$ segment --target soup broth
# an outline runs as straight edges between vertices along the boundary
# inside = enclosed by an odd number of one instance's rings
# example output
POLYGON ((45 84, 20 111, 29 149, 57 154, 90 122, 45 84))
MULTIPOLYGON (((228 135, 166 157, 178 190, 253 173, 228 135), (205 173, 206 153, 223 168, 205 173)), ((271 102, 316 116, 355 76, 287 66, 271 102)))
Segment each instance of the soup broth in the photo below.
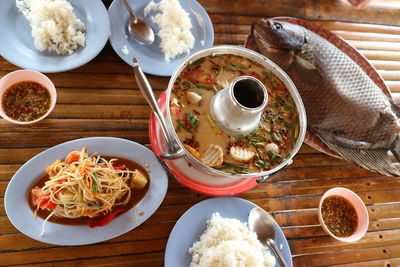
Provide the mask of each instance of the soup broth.
POLYGON ((285 85, 270 71, 256 62, 237 55, 223 54, 214 56, 209 56, 198 59, 184 69, 174 83, 170 101, 171 118, 177 134, 180 140, 191 154, 211 167, 229 173, 240 174, 266 171, 273 168, 289 157, 299 135, 299 115, 294 101, 285 85), (231 82, 236 78, 244 75, 252 76, 262 81, 268 92, 268 104, 262 114, 261 120, 257 129, 247 135, 236 135, 228 134, 219 129, 210 112, 210 102, 218 91, 228 87, 231 82), (222 149, 223 159, 216 165, 209 165, 202 159, 210 143, 222 149), (232 154, 233 149, 241 151, 246 157, 241 159, 232 154))

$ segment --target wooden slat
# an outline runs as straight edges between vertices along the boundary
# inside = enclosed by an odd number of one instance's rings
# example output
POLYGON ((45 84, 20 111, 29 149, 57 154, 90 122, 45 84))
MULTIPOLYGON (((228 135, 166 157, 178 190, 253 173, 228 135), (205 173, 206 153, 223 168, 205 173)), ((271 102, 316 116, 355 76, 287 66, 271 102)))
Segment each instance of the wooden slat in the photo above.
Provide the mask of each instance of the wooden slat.
POLYGON ((400 35, 392 34, 372 33, 364 34, 366 33, 360 32, 339 31, 334 31, 332 32, 336 34, 347 40, 375 41, 390 42, 394 42, 395 47, 396 43, 400 42, 400 35))
POLYGON ((373 41, 353 40, 348 40, 349 43, 358 49, 373 50, 393 51, 400 51, 400 42, 393 42, 373 41))
POLYGON ((370 60, 370 63, 376 68, 382 70, 400 70, 400 61, 379 60, 378 60, 370 60))
MULTIPOLYGON (((355 250, 350 249, 345 251, 339 252, 320 254, 315 254, 300 256, 293 259, 295 266, 327 266, 332 264, 333 261, 336 264, 344 264, 351 263, 355 261, 362 261, 363 263, 367 261, 372 261, 376 264, 376 260, 380 260, 383 258, 388 258, 392 256, 396 256, 400 255, 400 245, 395 245, 391 246, 386 246, 378 248, 374 248, 355 250)), ((390 264, 393 262, 390 260, 384 260, 385 264, 390 264)), ((360 266, 369 266, 364 264, 360 266)), ((397 259, 395 262, 399 262, 397 259)))
POLYGON ((63 247, 51 248, 44 250, 46 252, 39 254, 34 250, 2 253, 2 257, 0 263, 2 265, 23 264, 27 264, 36 262, 43 263, 50 261, 53 261, 54 258, 61 257, 65 260, 89 259, 89 258, 109 256, 116 256, 126 254, 147 253, 153 251, 163 251, 166 245, 166 239, 156 240, 140 241, 127 243, 126 242, 113 244, 113 249, 104 249, 105 245, 103 244, 92 245, 89 249, 83 249, 79 247, 63 247))
MULTIPOLYGON (((110 256, 105 257, 101 258, 89 259, 67 260, 63 261, 53 261, 50 263, 35 264, 35 267, 46 267, 55 266, 59 267, 82 266, 110 266, 114 267, 140 265, 144 265, 147 267, 158 267, 163 266, 164 260, 164 253, 159 252, 155 253, 138 254, 132 255, 128 254, 117 256, 110 257, 110 256)), ((27 265, 20 265, 23 266, 32 266, 29 264, 27 265)))

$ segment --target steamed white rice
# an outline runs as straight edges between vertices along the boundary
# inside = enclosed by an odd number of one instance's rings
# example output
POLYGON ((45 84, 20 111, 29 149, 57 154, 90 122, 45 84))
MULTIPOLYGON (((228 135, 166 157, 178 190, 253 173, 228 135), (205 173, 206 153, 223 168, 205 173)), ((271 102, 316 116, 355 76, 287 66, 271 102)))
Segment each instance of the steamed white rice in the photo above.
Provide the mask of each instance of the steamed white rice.
POLYGON ((226 218, 222 218, 219 213, 214 213, 211 219, 207 221, 207 228, 201 236, 199 241, 195 242, 189 250, 192 257, 191 267, 266 267, 275 265, 275 258, 270 254, 269 250, 262 245, 257 238, 256 234, 249 229, 247 225, 236 219, 226 218))
POLYGON ((178 0, 162 0, 158 4, 151 1, 144 10, 144 15, 148 16, 150 12, 161 12, 151 17, 154 23, 155 23, 161 28, 157 35, 161 40, 160 47, 165 56, 165 60, 168 61, 176 57, 181 54, 190 52, 194 45, 195 38, 191 32, 192 24, 188 13, 183 9, 178 0))
POLYGON ((32 31, 32 35, 34 39, 34 45, 37 50, 42 51, 54 51, 58 54, 71 54, 80 46, 85 46, 85 25, 77 18, 73 12, 73 8, 69 2, 65 0, 16 0, 16 6, 24 15, 29 20, 32 31))

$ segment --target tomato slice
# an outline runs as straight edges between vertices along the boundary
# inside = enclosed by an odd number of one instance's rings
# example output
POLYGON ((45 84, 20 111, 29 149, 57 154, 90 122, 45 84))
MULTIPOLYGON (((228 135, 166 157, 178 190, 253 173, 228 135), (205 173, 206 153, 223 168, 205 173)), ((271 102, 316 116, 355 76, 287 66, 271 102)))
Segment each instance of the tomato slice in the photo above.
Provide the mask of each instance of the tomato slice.
POLYGON ((204 70, 200 69, 195 69, 187 73, 186 74, 186 78, 191 82, 199 82, 204 72, 204 70))

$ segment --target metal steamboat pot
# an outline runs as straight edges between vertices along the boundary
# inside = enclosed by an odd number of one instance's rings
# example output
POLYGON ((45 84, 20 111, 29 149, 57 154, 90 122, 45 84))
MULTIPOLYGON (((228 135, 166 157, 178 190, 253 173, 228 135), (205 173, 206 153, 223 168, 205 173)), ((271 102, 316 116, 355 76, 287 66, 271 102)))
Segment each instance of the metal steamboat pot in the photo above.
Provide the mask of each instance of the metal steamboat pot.
MULTIPOLYGON (((275 64, 267 58, 251 50, 237 46, 223 45, 202 50, 186 58, 178 67, 173 74, 169 82, 166 92, 166 120, 158 107, 151 89, 150 85, 134 59, 134 73, 140 89, 153 110, 160 123, 160 126, 163 130, 165 140, 169 149, 160 156, 164 158, 172 160, 184 157, 190 165, 201 172, 214 177, 247 178, 259 178, 257 182, 262 182, 272 175, 291 163, 293 158, 300 148, 303 142, 306 131, 306 116, 303 104, 299 94, 295 86, 286 73, 275 64), (245 57, 254 61, 265 67, 278 77, 285 85, 288 89, 296 105, 297 110, 299 114, 299 135, 295 145, 288 158, 275 167, 267 171, 244 174, 232 174, 217 170, 206 165, 196 158, 186 150, 176 133, 172 123, 170 111, 170 98, 174 83, 184 68, 200 58, 211 55, 217 55, 220 54, 231 54, 245 57)), ((210 111, 218 114, 225 113, 220 123, 217 123, 225 132, 230 130, 224 126, 231 124, 236 126, 244 121, 252 121, 237 117, 239 113, 242 116, 253 116, 253 122, 257 114, 249 114, 245 109, 239 110, 244 107, 238 107, 233 104, 225 103, 225 107, 221 109, 220 104, 214 106, 220 107, 210 111), (230 112, 223 112, 227 110, 228 108, 230 112)), ((225 94, 227 98, 232 87, 230 88, 226 88, 222 90, 216 95, 212 101, 217 101, 221 94, 225 94)), ((248 125, 243 125, 245 130, 248 125)), ((260 114, 260 107, 258 111, 260 114)))

